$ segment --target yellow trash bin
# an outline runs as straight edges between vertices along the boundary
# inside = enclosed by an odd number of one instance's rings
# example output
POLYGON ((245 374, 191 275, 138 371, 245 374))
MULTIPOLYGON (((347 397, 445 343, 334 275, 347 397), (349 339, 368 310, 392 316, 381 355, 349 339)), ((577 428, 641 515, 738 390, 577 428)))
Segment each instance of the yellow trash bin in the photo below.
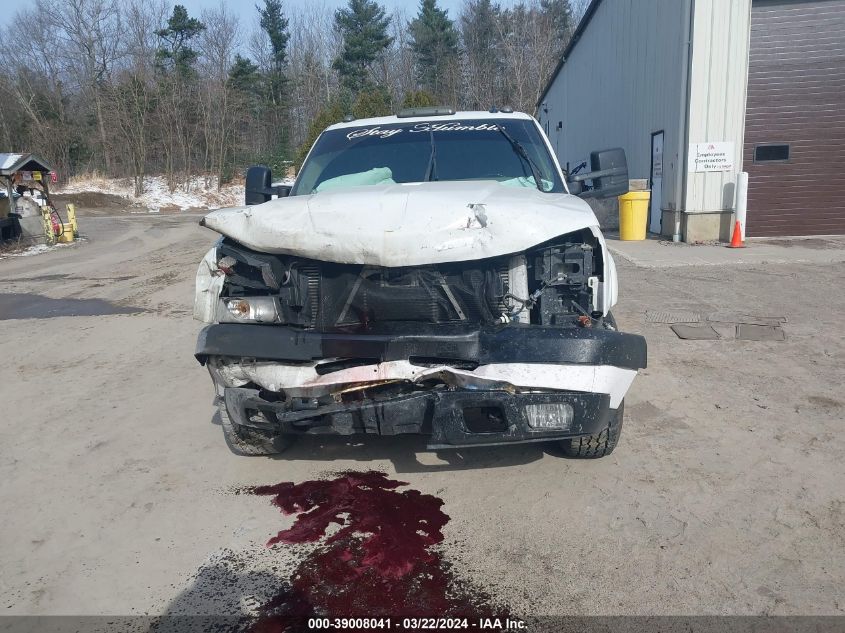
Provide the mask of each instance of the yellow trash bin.
POLYGON ((619 209, 620 239, 626 241, 644 240, 646 236, 650 195, 650 191, 632 191, 628 193, 618 197, 619 209))

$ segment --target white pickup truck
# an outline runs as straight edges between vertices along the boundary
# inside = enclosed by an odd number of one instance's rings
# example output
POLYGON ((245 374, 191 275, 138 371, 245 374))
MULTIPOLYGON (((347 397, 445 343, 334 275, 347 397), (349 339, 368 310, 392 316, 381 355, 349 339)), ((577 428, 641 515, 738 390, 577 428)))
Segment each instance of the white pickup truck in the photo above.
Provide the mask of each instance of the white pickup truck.
POLYGON ((195 317, 208 324, 199 335, 195 357, 211 372, 227 442, 239 454, 280 453, 300 434, 423 434, 430 449, 529 442, 560 442, 564 455, 598 458, 613 451, 621 432, 624 397, 639 369, 646 366, 646 345, 643 337, 618 332, 610 311, 617 299, 617 271, 591 208, 577 195, 609 196, 627 192, 627 169, 621 149, 592 153, 591 172, 568 181, 540 127, 530 115, 508 111, 458 112, 427 107, 377 119, 349 120, 328 127, 315 142, 292 186, 274 186, 269 168, 253 167, 247 173, 245 207, 210 212, 200 223, 223 236, 203 259, 196 278, 195 317))

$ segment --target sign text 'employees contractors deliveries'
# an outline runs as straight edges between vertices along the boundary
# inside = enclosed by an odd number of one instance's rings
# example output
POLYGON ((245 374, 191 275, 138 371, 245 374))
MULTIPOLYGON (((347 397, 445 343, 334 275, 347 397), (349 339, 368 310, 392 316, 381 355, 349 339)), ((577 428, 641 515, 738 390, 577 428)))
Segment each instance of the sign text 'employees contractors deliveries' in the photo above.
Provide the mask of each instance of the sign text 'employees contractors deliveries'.
POLYGON ((717 172, 732 171, 734 167, 735 146, 733 142, 711 142, 707 143, 696 143, 690 144, 688 171, 693 172, 717 172))

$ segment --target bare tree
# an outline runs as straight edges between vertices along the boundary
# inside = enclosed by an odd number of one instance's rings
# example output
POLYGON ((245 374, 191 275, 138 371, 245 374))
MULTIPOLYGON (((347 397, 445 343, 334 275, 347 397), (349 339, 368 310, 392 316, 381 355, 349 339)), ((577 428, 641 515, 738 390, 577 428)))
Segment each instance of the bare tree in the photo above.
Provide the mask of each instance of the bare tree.
POLYGON ((163 27, 166 22, 169 11, 169 7, 166 0, 126 0, 122 5, 127 66, 138 72, 151 74, 153 70, 158 43, 158 39, 155 33, 163 27))
POLYGON ((14 41, 17 45, 0 49, 0 63, 10 76, 9 89, 25 118, 19 124, 26 125, 30 143, 49 160, 56 164, 63 177, 71 170, 70 149, 73 143, 75 129, 68 116, 67 105, 68 101, 60 63, 54 54, 54 32, 45 20, 39 19, 37 9, 18 12, 12 23, 5 31, 2 41, 14 41), (14 24, 28 24, 26 37, 18 37, 14 24))
POLYGON ((501 88, 504 72, 502 67, 501 40, 501 29, 499 23, 501 16, 501 7, 488 0, 466 0, 460 15, 459 24, 463 49, 463 62, 465 97, 462 105, 466 107, 486 109, 496 104, 501 94, 501 88))
POLYGON ((151 131, 153 116, 153 106, 155 98, 155 88, 145 74, 126 70, 118 76, 107 94, 107 101, 109 108, 108 122, 118 133, 118 137, 123 144, 124 156, 128 155, 134 186, 134 196, 141 196, 144 192, 144 178, 147 171, 148 155, 152 144, 151 131))
POLYGON ((547 81, 560 59, 571 36, 571 13, 567 2, 543 2, 539 0, 530 0, 514 5, 511 9, 503 11, 497 23, 503 62, 502 101, 521 111, 532 112, 547 81))
POLYGON ((401 103, 404 95, 417 89, 414 55, 411 46, 411 40, 408 28, 409 21, 406 12, 402 9, 398 9, 391 15, 391 31, 392 43, 381 55, 375 68, 376 85, 385 86, 390 93, 393 103, 401 103))
POLYGON ((116 0, 62 0, 56 1, 36 0, 36 9, 52 30, 54 38, 54 57, 61 60, 66 76, 74 79, 80 93, 93 107, 103 164, 107 173, 112 174, 112 162, 104 116, 104 87, 109 81, 114 65, 121 57, 123 50, 121 35, 121 20, 116 0))
POLYGON ((233 92, 228 84, 229 70, 233 63, 240 30, 237 16, 228 11, 225 4, 221 3, 216 9, 203 11, 202 20, 206 27, 200 37, 201 71, 206 80, 201 84, 202 88, 199 102, 202 109, 202 120, 204 143, 204 171, 216 173, 218 190, 222 185, 227 158, 231 153, 236 113, 233 108, 233 92))
POLYGON ((166 20, 167 8, 163 0, 157 2, 148 0, 129 0, 124 6, 125 57, 123 66, 115 77, 107 93, 108 111, 107 119, 110 126, 118 132, 123 156, 129 164, 134 183, 134 192, 137 197, 144 193, 144 180, 147 170, 149 152, 154 142, 153 112, 157 96, 154 73, 156 30, 160 29, 166 20))
POLYGON ((297 4, 290 15, 289 69, 291 96, 290 102, 291 146, 296 147, 304 141, 310 123, 325 105, 333 99, 338 89, 338 74, 332 67, 332 60, 337 57, 341 49, 342 42, 333 25, 333 10, 322 1, 297 4))

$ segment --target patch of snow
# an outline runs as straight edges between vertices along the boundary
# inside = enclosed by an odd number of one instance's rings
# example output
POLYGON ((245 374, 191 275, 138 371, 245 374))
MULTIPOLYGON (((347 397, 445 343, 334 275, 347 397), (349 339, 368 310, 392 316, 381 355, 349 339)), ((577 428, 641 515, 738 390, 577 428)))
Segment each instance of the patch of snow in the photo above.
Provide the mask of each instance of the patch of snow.
POLYGON ((186 182, 178 184, 174 190, 170 191, 165 176, 148 176, 144 178, 144 193, 138 197, 134 197, 134 183, 132 179, 114 179, 91 176, 73 178, 63 187, 53 191, 57 194, 75 194, 93 192, 117 196, 125 199, 134 205, 155 209, 212 209, 239 206, 243 204, 244 188, 242 184, 227 184, 217 191, 217 178, 213 176, 193 176, 186 182))
POLYGON ((42 244, 38 244, 30 246, 20 251, 14 252, 4 252, 0 255, 0 259, 3 259, 7 257, 19 257, 34 256, 58 249, 72 246, 76 243, 83 240, 83 238, 77 238, 73 243, 57 243, 52 245, 42 244))
POLYGON ((29 247, 26 249, 18 253, 11 253, 10 256, 28 256, 37 255, 41 253, 47 252, 51 250, 51 246, 46 244, 38 244, 29 247))

